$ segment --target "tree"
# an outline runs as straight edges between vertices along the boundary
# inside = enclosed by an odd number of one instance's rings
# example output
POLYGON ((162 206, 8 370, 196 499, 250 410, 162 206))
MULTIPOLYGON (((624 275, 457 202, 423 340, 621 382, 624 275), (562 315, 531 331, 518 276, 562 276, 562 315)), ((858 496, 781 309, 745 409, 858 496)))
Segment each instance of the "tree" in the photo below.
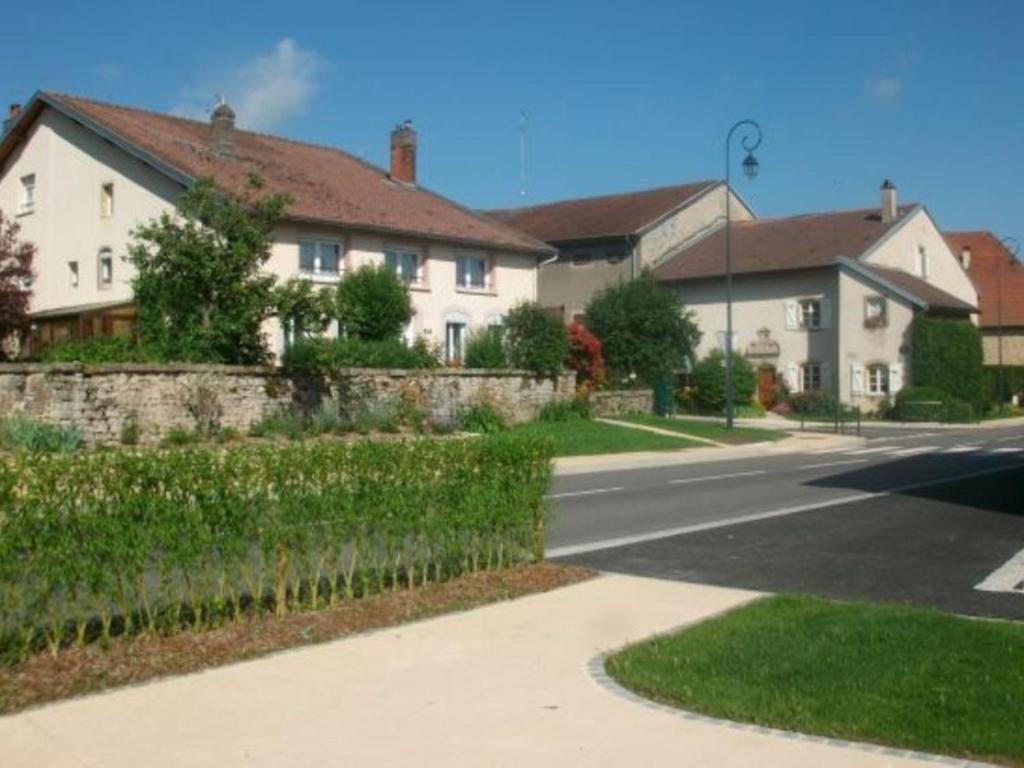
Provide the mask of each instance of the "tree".
POLYGON ((500 326, 488 326, 475 329, 468 336, 464 358, 464 366, 468 368, 491 369, 505 369, 509 368, 507 351, 504 336, 504 329, 500 326))
POLYGON ((7 219, 0 210, 0 360, 8 357, 7 342, 13 339, 21 340, 21 336, 28 330, 29 324, 28 310, 31 293, 30 285, 33 275, 32 265, 36 249, 34 244, 19 240, 20 224, 7 219))
POLYGON ((606 288, 595 296, 586 308, 583 324, 600 340, 605 361, 611 376, 618 380, 634 373, 640 382, 651 385, 661 377, 679 370, 691 356, 701 337, 701 333, 675 293, 660 286, 646 270, 639 278, 606 288))
MULTIPOLYGON (((694 366, 693 377, 696 402, 702 411, 719 414, 724 412, 725 404, 725 353, 721 350, 716 348, 694 366)), ((749 404, 752 400, 757 387, 756 373, 750 362, 738 352, 732 351, 734 396, 736 405, 749 404)))
POLYGON ((982 343, 980 333, 975 325, 968 320, 934 317, 918 313, 911 325, 911 367, 912 385, 919 387, 931 387, 942 391, 952 397, 969 403, 977 413, 984 413, 985 396, 982 343))
POLYGON ((585 395, 604 382, 605 378, 605 364, 601 343, 598 338, 579 322, 573 321, 568 328, 569 353, 567 362, 569 367, 576 371, 576 384, 581 394, 585 395))
POLYGON ((257 177, 250 178, 250 191, 244 198, 232 198, 215 189, 210 180, 200 180, 182 195, 175 214, 166 213, 133 230, 128 259, 138 272, 133 282, 140 341, 163 359, 213 363, 250 364, 265 362, 270 355, 261 325, 273 312, 272 292, 276 279, 262 270, 270 256, 274 226, 291 200, 285 195, 272 195, 256 199, 250 196, 262 186, 257 177))
POLYGON ((384 266, 364 265, 342 279, 337 289, 337 312, 340 326, 348 336, 370 341, 379 341, 399 338, 414 314, 408 287, 393 271, 384 266))
POLYGON ((562 322, 536 302, 523 301, 510 308, 504 324, 510 364, 515 368, 527 370, 543 376, 554 376, 561 372, 569 351, 566 329, 562 322))
POLYGON ((274 288, 273 295, 274 309, 286 332, 286 344, 290 344, 308 334, 317 335, 325 331, 336 314, 336 298, 330 290, 320 287, 315 287, 311 281, 299 278, 293 278, 274 288))

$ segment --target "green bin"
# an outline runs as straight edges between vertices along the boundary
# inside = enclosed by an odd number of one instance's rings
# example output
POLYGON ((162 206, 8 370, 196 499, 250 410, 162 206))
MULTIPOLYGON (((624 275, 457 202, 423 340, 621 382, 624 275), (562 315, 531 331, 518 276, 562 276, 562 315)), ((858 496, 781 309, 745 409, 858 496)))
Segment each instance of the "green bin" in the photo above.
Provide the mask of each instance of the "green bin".
POLYGON ((675 389, 675 377, 667 374, 656 381, 653 390, 653 409, 655 414, 659 416, 668 416, 674 411, 675 389))

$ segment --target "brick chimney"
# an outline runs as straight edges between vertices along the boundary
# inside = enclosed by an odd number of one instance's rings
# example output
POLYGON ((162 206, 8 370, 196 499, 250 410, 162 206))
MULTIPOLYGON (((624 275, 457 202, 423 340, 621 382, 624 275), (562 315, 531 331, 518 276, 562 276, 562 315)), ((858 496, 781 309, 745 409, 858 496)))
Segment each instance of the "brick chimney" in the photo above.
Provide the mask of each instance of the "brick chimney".
POLYGON ((883 223, 892 223, 897 217, 897 210, 898 212, 896 187, 890 180, 885 179, 881 187, 881 219, 883 223))
POLYGON ((232 157, 234 153, 234 143, 235 113, 222 98, 220 102, 212 112, 210 128, 211 148, 218 157, 232 157))
POLYGON ((393 129, 390 136, 390 176, 394 180, 410 184, 416 184, 416 163, 417 135, 410 120, 406 120, 393 129))
POLYGON ((963 269, 969 269, 971 263, 972 249, 970 245, 964 245, 961 250, 960 258, 963 269))

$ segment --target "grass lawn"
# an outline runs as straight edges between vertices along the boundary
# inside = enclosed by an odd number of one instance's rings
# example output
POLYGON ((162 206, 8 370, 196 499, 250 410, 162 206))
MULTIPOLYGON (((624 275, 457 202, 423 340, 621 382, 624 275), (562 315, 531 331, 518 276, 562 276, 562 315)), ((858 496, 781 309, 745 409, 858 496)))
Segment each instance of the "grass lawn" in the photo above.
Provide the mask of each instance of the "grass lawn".
POLYGON ((680 438, 580 419, 575 421, 559 422, 532 422, 513 427, 514 431, 521 434, 549 436, 555 441, 555 456, 570 456, 625 452, 667 450, 696 447, 706 447, 706 444, 680 438))
POLYGON ((747 427, 736 427, 731 431, 726 429, 723 422, 698 421, 692 420, 660 417, 653 414, 636 414, 614 418, 618 420, 651 426, 726 443, 744 443, 781 440, 787 433, 777 430, 747 427))
POLYGON ((810 597, 780 596, 764 599, 687 630, 628 648, 608 660, 608 671, 617 681, 642 695, 714 716, 801 732, 1024 765, 1024 625, 967 619, 903 606, 832 602, 810 597))
POLYGON ((1024 408, 1008 406, 1001 412, 996 408, 982 417, 982 421, 998 420, 1002 419, 1019 418, 1024 417, 1024 408))

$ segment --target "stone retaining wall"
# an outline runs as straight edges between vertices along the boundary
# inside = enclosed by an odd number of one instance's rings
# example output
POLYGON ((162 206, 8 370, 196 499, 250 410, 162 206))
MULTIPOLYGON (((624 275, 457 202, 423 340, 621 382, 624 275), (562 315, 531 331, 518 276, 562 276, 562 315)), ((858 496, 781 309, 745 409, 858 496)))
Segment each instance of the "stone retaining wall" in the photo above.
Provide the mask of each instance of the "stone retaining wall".
POLYGON ((174 427, 194 429, 201 419, 214 419, 222 426, 244 431, 254 422, 275 411, 293 407, 312 410, 324 403, 348 413, 363 403, 379 403, 402 399, 421 408, 431 422, 452 423, 461 409, 482 402, 496 407, 511 423, 533 419, 545 402, 572 397, 575 379, 570 372, 554 379, 539 379, 523 371, 452 370, 422 371, 353 369, 342 372, 336 381, 289 378, 276 368, 193 365, 162 366, 158 365, 0 364, 0 417, 20 411, 49 422, 77 426, 88 444, 118 443, 123 427, 133 420, 139 425, 143 442, 154 442, 174 427))
POLYGON ((635 412, 649 413, 653 411, 653 391, 649 389, 641 389, 639 390, 629 390, 595 391, 590 396, 590 402, 592 414, 598 417, 610 417, 635 412))

